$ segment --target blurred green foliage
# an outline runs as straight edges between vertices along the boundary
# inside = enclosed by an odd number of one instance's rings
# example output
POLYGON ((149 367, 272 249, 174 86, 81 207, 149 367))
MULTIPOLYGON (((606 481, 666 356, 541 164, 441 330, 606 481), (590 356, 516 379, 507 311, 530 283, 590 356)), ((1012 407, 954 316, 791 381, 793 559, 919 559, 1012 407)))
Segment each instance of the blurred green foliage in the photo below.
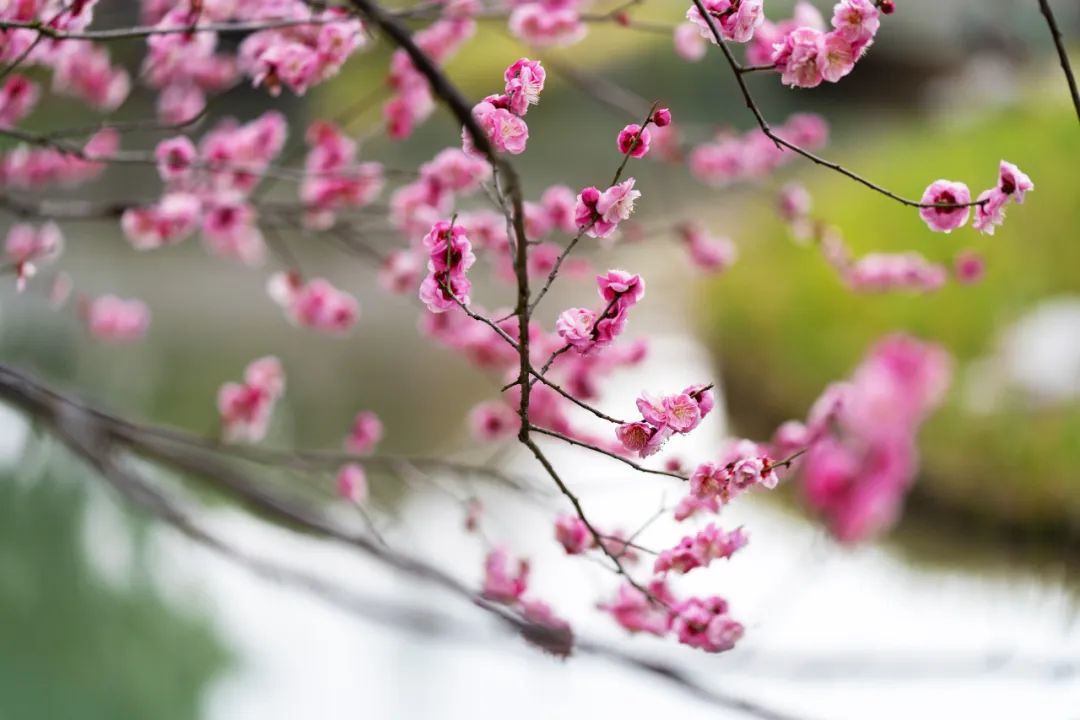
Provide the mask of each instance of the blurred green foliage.
POLYGON ((915 198, 938 174, 969 183, 974 194, 995 182, 999 157, 1016 163, 1033 177, 1037 187, 1024 206, 1010 206, 1006 223, 994 237, 982 236, 968 227, 949 235, 930 233, 915 212, 823 169, 807 167, 801 178, 815 195, 815 215, 838 227, 854 252, 916 250, 947 264, 962 247, 976 248, 989 262, 984 282, 968 287, 952 284, 932 295, 855 295, 846 289, 815 247, 794 245, 778 218, 765 208, 742 227, 740 265, 704 289, 703 316, 707 335, 718 352, 734 423, 742 433, 766 437, 778 421, 801 417, 828 382, 846 376, 877 337, 899 329, 944 344, 958 360, 949 402, 928 423, 922 432, 923 473, 915 499, 966 518, 1080 538, 1080 407, 1076 403, 1036 407, 1014 394, 985 414, 968 411, 962 396, 983 391, 968 372, 972 360, 994 354, 1002 330, 1048 298, 1080 294, 1080 203, 1076 172, 1080 141, 1071 107, 1039 101, 944 124, 912 123, 870 146, 852 139, 831 153, 842 163, 892 189, 915 198))
MULTIPOLYGON (((202 691, 225 666, 227 656, 209 626, 192 616, 180 614, 154 591, 144 559, 137 551, 132 576, 119 583, 107 582, 87 559, 82 534, 87 497, 79 482, 95 482, 83 469, 54 456, 39 477, 15 479, 9 471, 0 472, 0 628, 4 629, 0 652, 0 720, 31 720, 50 718, 79 718, 83 720, 186 720, 201 715, 202 691)), ((20 476, 27 474, 25 458, 20 476)))

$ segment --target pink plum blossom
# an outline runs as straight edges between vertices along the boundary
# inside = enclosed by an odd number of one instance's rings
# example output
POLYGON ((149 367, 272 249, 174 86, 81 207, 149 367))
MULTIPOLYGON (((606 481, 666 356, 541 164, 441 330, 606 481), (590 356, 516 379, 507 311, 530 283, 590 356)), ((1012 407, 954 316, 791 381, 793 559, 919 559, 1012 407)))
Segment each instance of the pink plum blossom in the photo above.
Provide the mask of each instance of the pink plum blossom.
MULTIPOLYGON (((970 207, 925 207, 920 209, 920 215, 932 231, 949 233, 967 223, 970 213, 970 207)), ((928 187, 922 196, 921 203, 929 205, 966 205, 971 202, 971 196, 967 186, 962 183, 943 180, 937 180, 928 187)))

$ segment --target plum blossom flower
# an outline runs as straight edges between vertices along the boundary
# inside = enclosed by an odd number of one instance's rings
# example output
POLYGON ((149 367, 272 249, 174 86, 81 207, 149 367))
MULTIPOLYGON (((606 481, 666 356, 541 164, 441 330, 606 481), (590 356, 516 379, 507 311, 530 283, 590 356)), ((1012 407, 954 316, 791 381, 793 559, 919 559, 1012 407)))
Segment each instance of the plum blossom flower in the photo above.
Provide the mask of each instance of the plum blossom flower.
POLYGON ((356 463, 344 464, 338 471, 335 480, 337 494, 343 499, 360 505, 366 501, 368 494, 368 489, 365 470, 361 465, 356 463))
POLYGON ((583 520, 575 515, 560 515, 555 521, 555 538, 569 555, 576 555, 585 552, 593 543, 593 538, 583 520))
POLYGON ((793 30, 785 36, 782 43, 778 44, 773 60, 777 69, 781 74, 781 82, 792 87, 811 88, 819 86, 823 79, 819 57, 823 48, 823 33, 810 27, 800 27, 793 30))
POLYGON ((504 402, 496 401, 479 403, 470 413, 469 420, 472 436, 479 441, 490 442, 509 437, 517 431, 519 423, 517 415, 511 407, 504 402))
POLYGON ((284 373, 276 357, 268 356, 254 361, 247 366, 242 383, 228 382, 222 385, 218 393, 217 404, 222 423, 222 435, 226 442, 246 441, 257 442, 264 438, 276 402, 284 391, 285 384, 284 373))
POLYGON ((17 291, 22 292, 29 278, 36 274, 38 264, 52 262, 62 253, 64 244, 62 232, 55 223, 49 222, 38 228, 26 223, 18 223, 11 226, 5 241, 4 254, 9 263, 14 266, 17 291))
POLYGON ((694 23, 681 23, 675 27, 673 40, 676 53, 684 60, 688 62, 697 62, 704 58, 707 50, 707 44, 699 29, 694 23))
POLYGON ((689 257, 697 267, 710 272, 721 272, 733 264, 737 257, 737 248, 730 239, 721 237, 717 238, 709 236, 705 229, 695 223, 685 223, 679 227, 679 232, 686 245, 689 257))
POLYGON ((1034 189, 1034 185, 1029 176, 1024 173, 1015 165, 1006 161, 1002 160, 1000 166, 998 187, 1002 193, 1013 198, 1018 203, 1023 204, 1026 192, 1034 189))
POLYGON ((558 335, 568 344, 583 352, 593 346, 595 342, 594 333, 596 318, 596 313, 586 308, 571 308, 562 312, 557 319, 556 326, 558 335))
POLYGON ((712 653, 723 652, 732 649, 745 632, 743 626, 728 615, 728 603, 722 598, 714 596, 707 598, 691 598, 676 606, 672 626, 672 630, 677 636, 680 643, 712 653))
POLYGON ((983 277, 985 273, 985 262, 982 256, 973 250, 964 250, 957 254, 954 260, 953 267, 954 274, 958 281, 964 284, 974 284, 979 282, 983 277))
POLYGON ((90 300, 85 309, 85 319, 87 327, 92 336, 99 340, 111 342, 126 343, 139 339, 145 335, 150 323, 150 311, 143 302, 135 299, 125 300, 112 295, 106 295, 90 300))
POLYGON ((383 437, 384 430, 382 422, 373 411, 361 411, 356 414, 349 432, 344 441, 344 448, 349 452, 361 455, 369 454, 383 437))
POLYGON ((518 601, 527 589, 529 572, 529 564, 527 560, 522 559, 518 561, 516 567, 511 569, 508 551, 502 547, 496 547, 489 552, 485 561, 485 574, 482 591, 484 597, 495 602, 512 603, 518 601))
POLYGON ((509 109, 517 115, 522 116, 526 114, 530 105, 535 105, 539 103, 539 97, 544 87, 546 76, 546 72, 539 61, 533 61, 526 58, 521 58, 509 66, 506 70, 504 76, 506 82, 505 93, 509 100, 509 109))
POLYGON ((920 209, 920 215, 932 231, 949 233, 965 224, 970 216, 970 207, 965 206, 971 202, 970 192, 966 184, 944 180, 937 180, 930 185, 923 194, 921 202, 926 205, 948 205, 953 207, 924 207, 920 209), (958 204, 964 207, 955 207, 958 204))
POLYGON ((615 597, 612 601, 599 604, 599 609, 609 613, 618 624, 631 633, 646 633, 658 636, 666 635, 672 624, 672 613, 666 608, 675 604, 676 600, 662 579, 655 579, 646 586, 648 593, 660 602, 655 602, 645 595, 637 588, 627 582, 620 586, 615 597))
POLYGON ((190 178, 198 153, 194 144, 187 136, 181 136, 161 141, 155 148, 155 156, 160 177, 167 182, 183 181, 190 178))
POLYGON ((640 158, 645 156, 649 151, 651 140, 651 135, 648 130, 635 123, 625 126, 618 136, 617 145, 620 152, 633 158, 640 158))
MULTIPOLYGON (((747 42, 752 39, 755 31, 765 20, 762 0, 706 0, 703 4, 710 15, 720 34, 723 39, 738 42, 747 42)), ((711 42, 717 42, 708 24, 695 5, 691 5, 686 14, 686 19, 698 27, 701 36, 711 42)))
POLYGON ((359 317, 360 307, 358 301, 350 294, 336 288, 328 281, 322 278, 315 278, 304 284, 295 274, 278 273, 271 277, 268 283, 268 291, 272 299, 284 308, 287 317, 297 325, 332 334, 344 334, 353 326, 359 317))

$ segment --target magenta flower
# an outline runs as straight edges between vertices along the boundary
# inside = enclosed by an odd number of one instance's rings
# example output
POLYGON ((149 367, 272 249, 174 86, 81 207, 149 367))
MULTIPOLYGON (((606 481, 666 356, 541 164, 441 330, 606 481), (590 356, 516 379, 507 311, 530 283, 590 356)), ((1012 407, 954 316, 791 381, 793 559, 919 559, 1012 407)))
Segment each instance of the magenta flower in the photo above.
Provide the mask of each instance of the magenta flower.
MULTIPOLYGON (((970 207, 925 207, 920 209, 920 215, 932 231, 949 233, 967 223, 970 213, 970 207)), ((921 203, 926 204, 965 205, 971 202, 970 192, 965 184, 944 180, 937 180, 928 187, 922 196, 921 203)))

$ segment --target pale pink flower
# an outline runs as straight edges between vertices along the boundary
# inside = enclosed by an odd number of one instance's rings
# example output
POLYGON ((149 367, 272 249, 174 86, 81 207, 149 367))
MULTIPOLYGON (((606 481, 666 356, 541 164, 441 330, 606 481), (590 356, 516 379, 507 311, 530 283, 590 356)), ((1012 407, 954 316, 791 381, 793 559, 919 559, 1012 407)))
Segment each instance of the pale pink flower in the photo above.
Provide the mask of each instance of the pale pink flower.
POLYGON ((668 426, 675 432, 688 433, 699 425, 702 417, 698 402, 686 394, 679 394, 663 398, 663 405, 668 426))
POLYGON ((356 463, 348 463, 339 469, 335 479, 337 494, 343 499, 352 503, 361 504, 366 501, 368 494, 366 475, 363 467, 356 463))
POLYGON ((998 186, 1003 194, 1010 196, 1018 203, 1023 204, 1026 192, 1034 189, 1034 185, 1029 176, 1024 173, 1015 165, 1006 161, 1002 160, 1000 166, 998 186))
POLYGON ((517 432, 520 423, 518 416, 512 407, 501 401, 491 401, 478 404, 471 411, 469 417, 469 424, 472 436, 477 440, 483 442, 490 442, 507 438, 517 432))
MULTIPOLYGON (((920 209, 920 215, 932 231, 949 233, 967 223, 970 213, 970 207, 925 207, 920 209)), ((943 180, 937 180, 928 187, 924 193, 921 200, 923 204, 937 205, 941 204, 952 205, 965 205, 971 202, 971 197, 967 186, 962 183, 943 180)))
POLYGON ((953 267, 955 276, 960 283, 967 284, 975 284, 982 280, 985 273, 985 262, 982 256, 973 250, 963 250, 955 256, 953 267))
POLYGON ((674 32, 674 45, 676 52, 680 57, 688 62, 698 62, 705 56, 707 49, 706 41, 695 24, 687 22, 676 26, 674 32))
POLYGON ((96 339, 112 342, 129 342, 139 339, 145 335, 150 323, 150 311, 143 302, 135 299, 125 300, 112 295, 105 295, 89 301, 85 310, 85 319, 89 331, 96 339))
POLYGON ((599 604, 599 609, 609 613, 618 624, 631 633, 643 632, 659 636, 665 635, 671 628, 672 616, 667 607, 675 604, 676 600, 662 579, 655 579, 646 586, 648 593, 659 602, 652 600, 635 587, 627 583, 621 584, 613 601, 599 604))
POLYGON ((834 8, 834 13, 832 19, 832 25, 836 32, 856 48, 856 58, 864 48, 868 46, 878 31, 880 24, 879 13, 872 0, 841 0, 834 8))
POLYGON ((571 345, 581 352, 589 350, 595 344, 594 331, 597 313, 585 308, 572 308, 562 312, 557 319, 556 324, 557 333, 566 343, 571 345))
POLYGON ((818 86, 823 80, 818 58, 822 50, 822 33, 809 27, 799 27, 788 33, 777 47, 773 60, 781 74, 781 82, 792 87, 811 88, 818 86))
POLYGON ((737 257, 737 248, 730 239, 721 237, 712 237, 699 225, 688 223, 680 226, 679 230, 682 238, 685 242, 690 259, 697 267, 710 272, 721 272, 734 263, 737 257))
POLYGON ((388 292, 398 294, 404 294, 417 287, 420 279, 421 265, 415 254, 407 250, 394 250, 388 253, 381 266, 378 275, 379 286, 388 292))
POLYGON ((853 70, 857 58, 855 49, 846 37, 836 32, 830 32, 819 37, 820 44, 817 57, 818 70, 825 81, 832 82, 837 82, 853 70))
POLYGON ((980 232, 989 235, 994 235, 997 226, 1002 225, 1005 219, 1005 206, 1010 198, 998 186, 982 192, 977 199, 981 204, 975 206, 974 213, 973 227, 980 232))
POLYGON ((630 177, 629 179, 611 187, 601 193, 596 205, 596 211, 604 222, 617 225, 620 221, 628 219, 633 212, 635 200, 641 196, 641 192, 634 189, 635 179, 630 177))

